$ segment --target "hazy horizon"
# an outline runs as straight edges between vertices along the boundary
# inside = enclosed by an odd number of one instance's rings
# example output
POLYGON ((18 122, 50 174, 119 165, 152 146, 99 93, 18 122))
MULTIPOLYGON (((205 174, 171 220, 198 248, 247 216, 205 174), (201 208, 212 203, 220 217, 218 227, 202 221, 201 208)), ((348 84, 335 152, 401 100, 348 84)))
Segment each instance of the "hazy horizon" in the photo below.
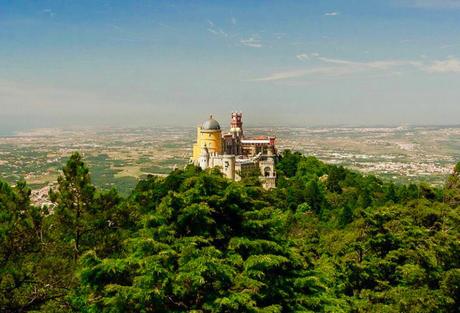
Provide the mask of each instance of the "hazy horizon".
MULTIPOLYGON (((185 125, 171 125, 161 124, 153 125, 133 124, 123 125, 101 124, 80 124, 68 125, 60 124, 55 125, 43 123, 45 124, 31 124, 35 126, 22 125, 6 126, 4 124, 0 125, 0 137, 5 136, 14 136, 22 133, 26 133, 32 131, 37 131, 49 129, 62 130, 70 130, 74 131, 86 129, 93 129, 97 130, 110 129, 136 129, 167 128, 180 127, 181 129, 188 128, 192 131, 201 123, 185 125)), ((244 126, 249 129, 256 128, 281 128, 286 127, 295 129, 296 128, 316 129, 321 128, 328 128, 332 129, 337 128, 396 128, 400 127, 415 128, 460 128, 460 123, 456 124, 330 124, 326 125, 322 124, 308 125, 293 124, 289 125, 279 124, 270 124, 249 124, 244 126)), ((227 120, 223 121, 219 120, 221 126, 224 131, 229 128, 228 121, 227 120)))
POLYGON ((195 126, 212 113, 226 126, 230 112, 237 110, 244 112, 247 125, 281 126, 392 125, 459 125, 460 117, 460 0, 448 0, 322 1, 122 1, 0 1, 0 132, 48 127, 123 126, 195 126))

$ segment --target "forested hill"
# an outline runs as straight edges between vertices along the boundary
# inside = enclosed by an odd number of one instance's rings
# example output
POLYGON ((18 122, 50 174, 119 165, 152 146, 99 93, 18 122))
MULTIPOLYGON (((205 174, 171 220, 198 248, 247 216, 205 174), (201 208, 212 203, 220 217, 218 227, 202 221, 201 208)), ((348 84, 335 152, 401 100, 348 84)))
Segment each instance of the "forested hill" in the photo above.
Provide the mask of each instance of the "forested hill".
POLYGON ((317 159, 286 151, 277 167, 279 177, 277 189, 266 191, 261 188, 257 177, 246 177, 238 183, 227 180, 216 170, 204 172, 193 166, 174 171, 166 178, 151 177, 140 182, 127 198, 121 197, 116 190, 99 190, 92 185, 90 173, 79 154, 72 155, 63 170, 56 189, 49 194, 55 205, 51 208, 37 208, 30 203, 30 190, 24 181, 13 187, 0 181, 0 312, 366 312, 458 312, 460 303, 460 162, 441 189, 424 184, 399 185, 321 162, 317 159))

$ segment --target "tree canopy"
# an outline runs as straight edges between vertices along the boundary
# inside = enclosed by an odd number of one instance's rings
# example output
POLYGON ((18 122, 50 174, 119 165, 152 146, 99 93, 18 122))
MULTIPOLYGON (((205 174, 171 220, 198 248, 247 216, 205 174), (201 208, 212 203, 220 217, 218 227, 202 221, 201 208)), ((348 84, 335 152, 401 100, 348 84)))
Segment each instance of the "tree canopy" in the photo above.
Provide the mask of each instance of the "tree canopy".
POLYGON ((442 188, 421 184, 404 185, 361 174, 296 152, 284 151, 277 165, 278 188, 266 191, 251 176, 239 182, 230 181, 214 170, 203 171, 193 166, 174 171, 165 178, 151 176, 141 181, 126 199, 115 190, 102 190, 94 186, 82 156, 76 153, 71 156, 50 195, 55 205, 42 208, 35 207, 30 200, 30 190, 24 181, 13 187, 0 181, 0 312, 274 312, 456 312, 460 304, 460 200, 459 162, 442 188))

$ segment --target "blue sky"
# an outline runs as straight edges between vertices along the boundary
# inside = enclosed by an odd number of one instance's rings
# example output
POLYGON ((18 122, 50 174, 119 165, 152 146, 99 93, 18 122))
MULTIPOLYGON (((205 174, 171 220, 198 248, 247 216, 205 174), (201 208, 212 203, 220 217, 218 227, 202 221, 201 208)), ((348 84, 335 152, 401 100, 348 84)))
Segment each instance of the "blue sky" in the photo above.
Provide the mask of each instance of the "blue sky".
POLYGON ((225 123, 231 110, 242 110, 246 117, 246 124, 311 126, 318 125, 340 125, 460 124, 460 0, 246 1, 63 1, 0 1, 0 123, 4 128, 115 125, 122 126, 195 125, 211 112, 225 123))

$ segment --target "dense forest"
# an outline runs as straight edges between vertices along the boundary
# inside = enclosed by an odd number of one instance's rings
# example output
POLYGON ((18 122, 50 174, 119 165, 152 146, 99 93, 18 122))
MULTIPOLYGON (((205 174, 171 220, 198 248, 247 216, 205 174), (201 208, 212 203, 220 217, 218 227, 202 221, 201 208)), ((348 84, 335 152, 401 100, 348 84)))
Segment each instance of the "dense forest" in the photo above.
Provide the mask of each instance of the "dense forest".
POLYGON ((100 190, 92 184, 89 170, 79 154, 73 154, 64 167, 55 187, 49 194, 54 206, 41 208, 31 204, 29 188, 25 181, 12 186, 0 181, 0 312, 457 312, 460 305, 460 164, 455 167, 442 189, 423 184, 400 185, 338 166, 325 164, 317 159, 285 150, 278 164, 278 188, 268 191, 261 187, 257 176, 248 175, 240 182, 232 182, 222 177, 218 170, 203 171, 193 166, 173 172, 165 178, 151 177, 141 180, 128 197, 123 197, 115 190, 100 190))

